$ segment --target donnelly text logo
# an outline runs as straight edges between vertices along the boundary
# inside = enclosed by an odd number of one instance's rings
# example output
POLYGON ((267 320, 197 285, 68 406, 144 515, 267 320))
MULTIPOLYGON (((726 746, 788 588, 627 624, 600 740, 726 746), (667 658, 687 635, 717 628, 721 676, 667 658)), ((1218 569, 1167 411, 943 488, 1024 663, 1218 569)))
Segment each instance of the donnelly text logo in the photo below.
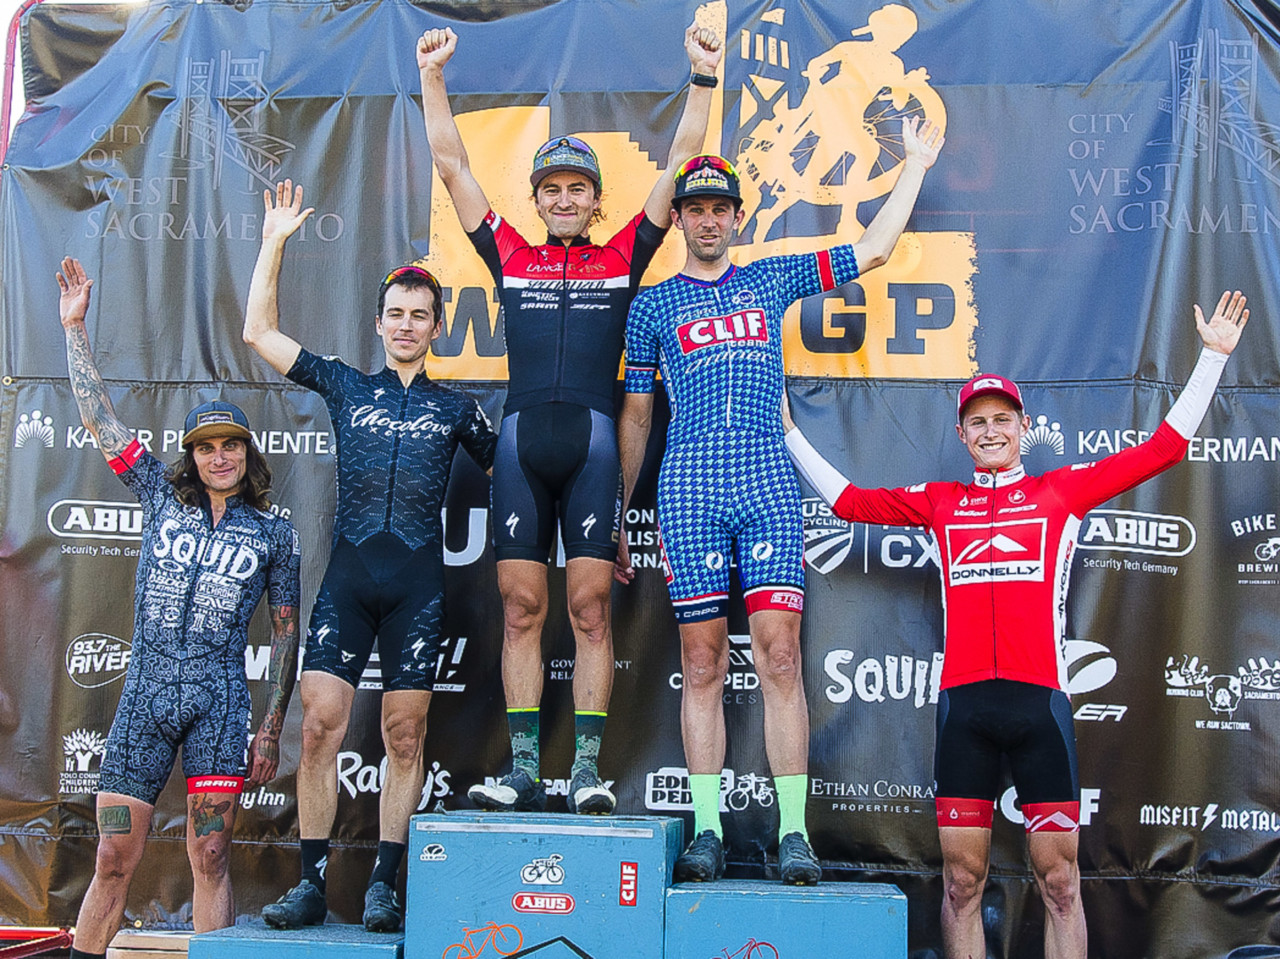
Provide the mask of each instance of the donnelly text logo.
POLYGON ((945 530, 951 561, 947 572, 951 586, 974 582, 1011 581, 1043 581, 1045 574, 1044 556, 1047 522, 1042 518, 989 524, 966 524, 948 525, 945 530))

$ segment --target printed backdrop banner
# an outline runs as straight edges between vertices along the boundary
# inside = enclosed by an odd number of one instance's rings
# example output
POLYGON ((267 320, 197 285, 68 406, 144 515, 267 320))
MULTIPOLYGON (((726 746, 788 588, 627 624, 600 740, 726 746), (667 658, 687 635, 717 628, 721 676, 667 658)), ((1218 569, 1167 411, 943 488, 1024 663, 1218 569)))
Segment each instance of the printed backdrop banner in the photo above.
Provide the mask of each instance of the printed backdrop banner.
MULTIPOLYGON (((954 432, 955 388, 981 368, 1021 381, 1034 423, 1023 452, 1033 473, 1092 461, 1138 443, 1159 424, 1199 352, 1191 304, 1210 310, 1224 288, 1246 291, 1254 317, 1185 463, 1084 517, 1066 616, 1070 690, 1080 748, 1083 892, 1096 955, 1223 956, 1248 945, 1280 943, 1280 798, 1276 730, 1280 730, 1280 305, 1273 280, 1280 257, 1280 130, 1263 111, 1280 97, 1280 10, 1268 0, 1152 0, 1084 6, 1022 0, 882 3, 875 0, 686 0, 447 3, 155 3, 36 7, 21 22, 27 103, 0 178, 0 375, 0 922, 72 923, 93 868, 98 766, 128 660, 140 512, 81 426, 68 383, 53 275, 63 255, 80 257, 95 282, 88 333, 118 412, 156 456, 175 459, 184 412, 213 396, 243 405, 275 475, 276 508, 296 522, 303 543, 304 617, 327 559, 333 511, 334 436, 322 401, 276 376, 240 339, 243 305, 260 238, 262 191, 285 177, 302 184, 316 212, 288 247, 281 280, 281 327, 310 348, 373 371, 383 359, 373 325, 378 281, 389 267, 422 256, 444 281, 445 325, 427 367, 501 417, 507 365, 498 298, 431 165, 417 92, 414 37, 447 25, 461 37, 446 77, 475 172, 496 211, 539 240, 526 172, 534 148, 554 132, 586 135, 602 157, 606 236, 635 214, 664 165, 688 84, 682 29, 694 18, 727 38, 707 144, 741 170, 745 216, 736 261, 856 241, 901 171, 903 117, 940 123, 948 141, 890 262, 860 280, 792 307, 783 328, 795 415, 817 446, 862 486, 965 477, 972 467, 954 432)), ((935 545, 924 531, 843 523, 806 489, 805 681, 812 718, 809 829, 832 879, 893 881, 909 893, 912 955, 940 955, 940 884, 931 761, 943 625, 935 545)), ((424 809, 465 807, 467 786, 509 763, 499 668, 502 628, 491 546, 487 478, 460 454, 445 507, 447 618, 427 745, 424 809)), ((687 815, 691 804, 677 718, 682 677, 676 629, 663 583, 654 498, 663 433, 657 424, 628 521, 637 581, 614 592, 616 678, 602 764, 624 811, 687 815)), ((763 711, 744 611, 735 592, 725 704, 729 733, 723 802, 731 867, 738 876, 765 875, 778 814, 761 735, 763 711)), ((355 920, 375 846, 383 767, 376 660, 363 678, 337 771, 340 802, 330 886, 336 915, 355 920)), ((232 864, 243 915, 280 895, 296 872, 297 702, 285 730, 281 776, 245 797, 232 864)), ((1000 796, 984 919, 1003 956, 1039 956, 1044 914, 1026 863, 1019 805, 1011 787, 1000 796)), ((161 796, 147 860, 129 898, 128 919, 159 927, 190 921, 181 782, 161 796)), ((573 645, 557 556, 545 640, 544 765, 554 808, 562 808, 572 750, 573 645)), ((264 707, 269 628, 259 613, 245 658, 258 718, 264 707)), ((679 235, 667 241, 645 280, 656 283, 684 263, 679 235)))

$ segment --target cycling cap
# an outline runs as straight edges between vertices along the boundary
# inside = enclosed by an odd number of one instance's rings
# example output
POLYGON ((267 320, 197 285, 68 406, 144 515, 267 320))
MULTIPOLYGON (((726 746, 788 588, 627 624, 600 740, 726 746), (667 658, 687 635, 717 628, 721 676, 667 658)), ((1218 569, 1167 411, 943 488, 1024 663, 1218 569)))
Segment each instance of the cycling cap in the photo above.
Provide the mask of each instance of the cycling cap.
POLYGON ((682 164, 676 173, 674 200, 677 204, 683 199, 696 196, 725 196, 740 202, 739 178, 736 169, 728 160, 717 155, 697 155, 682 164))
POLYGON ((251 439, 247 418, 241 409, 227 402, 215 400, 200 405, 190 411, 186 417, 181 445, 188 446, 200 440, 212 437, 235 437, 251 439))
POLYGON ((1024 409, 1024 405, 1019 387, 1013 381, 998 375, 980 373, 963 386, 958 394, 957 413, 959 417, 968 402, 980 396, 994 394, 1003 396, 1012 401, 1020 411, 1024 409))

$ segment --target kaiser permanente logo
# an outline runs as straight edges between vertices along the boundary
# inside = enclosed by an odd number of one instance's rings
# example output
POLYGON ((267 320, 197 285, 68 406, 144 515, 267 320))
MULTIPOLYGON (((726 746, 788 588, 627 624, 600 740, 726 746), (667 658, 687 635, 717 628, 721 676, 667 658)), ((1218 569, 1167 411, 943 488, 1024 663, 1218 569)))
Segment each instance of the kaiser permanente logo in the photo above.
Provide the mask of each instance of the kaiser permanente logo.
MULTIPOLYGON (((707 146, 731 159, 739 173, 745 218, 734 256, 739 263, 779 254, 808 254, 860 239, 865 227, 858 213, 889 193, 903 169, 903 119, 930 120, 945 132, 948 110, 931 81, 930 65, 901 57, 919 28, 916 14, 903 3, 865 6, 866 22, 853 21, 832 42, 800 5, 775 5, 729 30, 729 8, 725 0, 700 5, 697 20, 727 39, 720 86, 714 92, 712 128, 724 131, 723 141, 707 146)), ((904 235, 886 265, 827 294, 806 298, 787 311, 781 336, 789 375, 967 380, 977 371, 972 356, 978 313, 972 290, 977 250, 973 232, 922 230, 904 235)), ((437 171, 432 170, 430 268, 450 280, 442 335, 433 342, 429 371, 436 378, 502 381, 507 375, 504 340, 488 271, 476 257, 450 258, 448 252, 468 245, 437 171)), ((552 129, 550 110, 517 103, 524 91, 510 91, 511 105, 463 113, 456 120, 471 157, 490 164, 478 173, 496 210, 527 237, 544 229, 531 209, 525 172, 503 158, 531 155, 549 135, 582 131, 552 129)), ((660 172, 629 129, 585 132, 609 181, 630 186, 595 231, 607 236, 617 232, 660 172)), ((734 303, 716 328, 690 329, 682 348, 692 351, 710 340, 755 338, 748 303, 734 303)), ((674 275, 683 266, 683 246, 672 242, 660 248, 647 273, 648 283, 674 275)), ((623 116, 620 128, 645 122, 623 116)))
POLYGON ((13 446, 16 450, 27 447, 38 448, 54 448, 55 432, 52 417, 44 414, 40 409, 35 409, 28 413, 20 414, 15 429, 13 446))

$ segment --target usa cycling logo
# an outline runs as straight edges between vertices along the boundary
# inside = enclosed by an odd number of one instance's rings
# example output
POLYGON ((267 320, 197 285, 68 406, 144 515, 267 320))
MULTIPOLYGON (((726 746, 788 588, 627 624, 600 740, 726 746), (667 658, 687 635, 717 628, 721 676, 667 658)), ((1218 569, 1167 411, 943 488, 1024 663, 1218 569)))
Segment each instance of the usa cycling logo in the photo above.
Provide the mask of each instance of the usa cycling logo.
POLYGON ((700 318, 681 324, 677 328, 677 335, 683 355, 687 355, 702 348, 724 343, 743 342, 768 342, 768 332, 765 313, 758 309, 749 309, 725 316, 700 318))
POLYGON ((949 556, 948 579, 952 586, 976 582, 1009 581, 1043 581, 1045 577, 1045 549, 1047 533, 1047 520, 1040 518, 990 524, 963 524, 946 526, 945 532, 949 556))
POLYGON ((802 503, 802 512, 804 532, 804 557, 807 565, 824 576, 838 567, 850 554, 854 541, 855 527, 834 515, 828 506, 820 498, 806 497, 802 503))

